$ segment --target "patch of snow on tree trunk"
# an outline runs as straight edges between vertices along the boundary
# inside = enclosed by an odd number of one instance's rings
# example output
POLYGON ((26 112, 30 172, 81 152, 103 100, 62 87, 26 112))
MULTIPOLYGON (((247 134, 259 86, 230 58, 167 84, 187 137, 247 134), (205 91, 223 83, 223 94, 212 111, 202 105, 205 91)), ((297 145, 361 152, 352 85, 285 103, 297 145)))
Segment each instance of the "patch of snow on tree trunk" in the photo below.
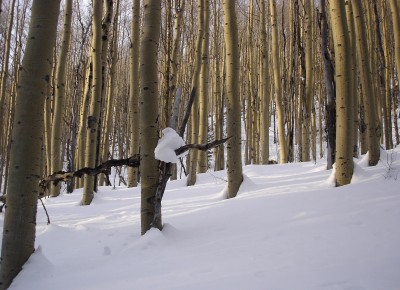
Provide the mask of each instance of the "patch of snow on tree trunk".
POLYGON ((177 133, 174 129, 167 127, 162 131, 163 135, 161 139, 158 141, 158 145, 155 149, 155 159, 168 163, 177 163, 178 158, 183 156, 176 156, 175 150, 185 145, 184 141, 177 133))

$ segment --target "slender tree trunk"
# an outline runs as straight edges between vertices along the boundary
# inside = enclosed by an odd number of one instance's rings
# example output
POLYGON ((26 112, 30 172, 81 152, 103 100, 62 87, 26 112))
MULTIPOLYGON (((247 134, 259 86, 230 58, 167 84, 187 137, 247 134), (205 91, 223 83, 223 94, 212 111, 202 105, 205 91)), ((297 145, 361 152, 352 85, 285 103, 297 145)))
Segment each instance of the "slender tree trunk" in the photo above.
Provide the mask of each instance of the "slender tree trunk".
POLYGON ((400 10, 398 0, 390 0, 390 6, 393 24, 394 42, 395 62, 396 62, 397 74, 399 80, 400 78, 400 15, 399 17, 400 10))
POLYGON ((362 10, 362 4, 360 0, 354 0, 352 4, 356 29, 356 36, 358 59, 360 61, 358 65, 363 93, 363 98, 366 115, 366 121, 368 141, 369 161, 369 165, 373 166, 377 164, 380 158, 379 137, 380 132, 379 125, 376 119, 376 102, 375 91, 373 87, 372 75, 371 74, 370 55, 367 42, 367 34, 365 28, 366 23, 364 19, 364 14, 362 10))
POLYGON ((270 112, 269 108, 270 102, 270 87, 268 69, 269 71, 269 57, 267 41, 267 30, 266 25, 267 13, 265 5, 265 1, 261 1, 261 34, 262 44, 261 42, 262 50, 261 80, 262 86, 261 109, 261 118, 260 123, 261 134, 260 138, 261 156, 261 164, 268 164, 269 160, 269 124, 270 112))
MULTIPOLYGON (((85 164, 86 167, 96 167, 96 153, 98 136, 100 112, 101 108, 102 80, 102 28, 101 30, 102 22, 102 17, 103 5, 102 1, 93 1, 93 8, 92 31, 93 34, 91 47, 92 51, 93 80, 92 93, 90 103, 89 114, 87 118, 86 135, 85 164)), ((84 188, 82 200, 82 205, 89 205, 94 197, 94 177, 85 175, 84 180, 84 188)))
MULTIPOLYGON (((180 1, 176 3, 174 19, 173 34, 172 48, 171 65, 171 69, 169 78, 169 88, 168 92, 170 100, 174 100, 174 105, 176 101, 175 99, 177 94, 177 88, 176 87, 178 79, 178 69, 180 65, 179 57, 181 56, 181 44, 183 20, 183 16, 184 14, 186 1, 180 1)), ((172 163, 172 174, 171 179, 176 181, 177 177, 177 165, 172 163)))
MULTIPOLYGON (((158 162, 155 158, 154 151, 158 141, 158 93, 158 48, 160 32, 161 8, 161 2, 158 0, 145 0, 143 7, 143 30, 140 43, 140 94, 141 98, 140 105, 140 131, 141 165, 141 231, 143 235, 149 230, 154 217, 154 201, 158 183, 158 162)), ((160 218, 160 224, 156 225, 160 230, 162 226, 160 218)))
MULTIPOLYGON (((63 31, 62 44, 56 70, 56 77, 55 81, 56 85, 53 112, 54 110, 51 134, 51 148, 50 153, 51 157, 51 167, 50 172, 53 173, 62 170, 63 166, 61 156, 61 144, 62 146, 61 134, 63 122, 63 113, 66 95, 66 62, 71 40, 72 7, 73 0, 67 0, 65 3, 63 31)), ((51 185, 50 194, 53 198, 60 194, 60 183, 57 186, 51 185)))
MULTIPOLYGON (((79 123, 77 147, 75 158, 76 158, 76 164, 78 168, 85 167, 86 137, 86 122, 89 108, 91 89, 93 81, 93 70, 92 63, 89 56, 87 62, 87 66, 86 70, 85 83, 80 111, 80 119, 79 123)), ((84 179, 80 178, 79 179, 77 184, 77 188, 82 188, 84 185, 84 179)))
POLYGON ((353 111, 351 100, 350 74, 351 72, 346 65, 349 63, 349 38, 346 19, 345 6, 343 0, 331 0, 330 5, 332 21, 332 28, 335 52, 335 66, 336 94, 337 92, 336 101, 337 122, 336 133, 336 185, 339 186, 345 185, 350 183, 353 173, 353 168, 352 143, 348 141, 349 136, 351 137, 353 121, 352 117, 353 111))
POLYGON ((237 22, 235 3, 234 1, 227 0, 223 0, 224 22, 224 37, 226 50, 225 54, 226 62, 226 83, 227 105, 227 134, 229 138, 227 146, 227 173, 228 177, 227 198, 232 198, 236 196, 243 179, 241 153, 241 135, 240 104, 240 86, 239 82, 240 76, 240 67, 239 46, 237 22))
MULTIPOLYGON (((204 0, 198 0, 198 9, 199 13, 198 18, 198 32, 196 44, 196 48, 194 70, 192 81, 192 91, 194 88, 196 95, 191 112, 191 116, 190 120, 191 124, 191 132, 190 143, 199 143, 198 140, 198 107, 199 85, 200 81, 199 80, 201 68, 202 45, 202 41, 205 28, 204 25, 204 16, 205 16, 203 12, 204 8, 204 0)), ((196 181, 196 173, 198 154, 197 152, 192 152, 188 154, 189 161, 187 183, 188 186, 194 185, 196 181)))
MULTIPOLYGON (((132 41, 130 49, 130 82, 129 105, 129 117, 130 143, 129 154, 132 156, 139 153, 139 129, 140 131, 139 122, 139 77, 139 52, 140 42, 139 44, 140 36, 140 0, 133 0, 132 9, 132 41)), ((138 168, 129 167, 128 170, 128 187, 136 187, 138 182, 138 168)))
POLYGON ((7 289, 24 264, 34 251, 37 204, 39 188, 38 179, 41 175, 41 155, 43 131, 43 114, 46 86, 50 78, 52 57, 52 53, 55 41, 60 4, 60 1, 52 0, 33 0, 30 24, 25 52, 22 63, 17 94, 15 117, 12 136, 13 143, 11 149, 9 179, 9 185, 7 195, 7 209, 5 213, 1 255, 0 278, 0 289, 7 289))
MULTIPOLYGON (((209 43, 210 33, 209 29, 210 19, 210 5, 209 0, 204 0, 204 10, 199 12, 204 14, 204 28, 202 44, 202 55, 199 90, 199 143, 204 144, 208 143, 208 128, 209 86, 209 43)), ((208 151, 199 150, 198 155, 198 172, 203 173, 207 172, 208 168, 208 151)))
POLYGON ((274 80, 276 100, 276 107, 278 118, 278 135, 279 143, 280 163, 287 163, 288 159, 287 148, 285 134, 285 119, 283 106, 282 95, 281 72, 280 68, 279 59, 279 45, 278 40, 277 21, 276 4, 276 0, 271 0, 270 3, 271 20, 272 38, 272 54, 273 62, 274 80))
MULTIPOLYGON (((106 90, 106 94, 104 114, 103 138, 102 143, 100 157, 101 162, 105 162, 109 157, 109 152, 110 148, 109 140, 112 133, 112 116, 114 105, 114 96, 116 92, 116 69, 118 58, 118 33, 119 9, 120 1, 116 0, 116 6, 114 18, 113 23, 113 30, 109 54, 111 59, 110 63, 109 70, 108 86, 106 90)), ((104 185, 106 180, 104 174, 99 175, 99 185, 104 185)))
POLYGON ((314 72, 313 55, 312 22, 312 0, 306 0, 304 10, 305 8, 305 27, 304 31, 305 45, 305 68, 306 72, 305 79, 305 99, 303 111, 303 128, 302 135, 303 133, 302 142, 302 161, 310 161, 310 151, 311 143, 310 145, 311 131, 311 117, 314 98, 314 80, 313 76, 314 72))
MULTIPOLYGON (((349 54, 350 54, 347 66, 351 71, 349 76, 350 78, 349 83, 350 81, 350 105, 353 109, 353 114, 357 111, 354 108, 356 103, 357 95, 357 80, 356 59, 356 55, 355 36, 352 6, 351 2, 347 2, 349 3, 345 6, 347 26, 349 39, 349 54)), ((351 134, 352 138, 350 140, 352 143, 353 157, 357 156, 358 147, 357 144, 358 139, 356 134, 359 127, 356 127, 358 118, 353 115, 353 124, 351 127, 351 134)))
MULTIPOLYGON (((10 55, 11 40, 14 18, 15 0, 12 0, 10 7, 10 11, 8 23, 7 33, 5 41, 5 49, 4 53, 3 64, 0 87, 0 149, 2 144, 4 144, 6 139, 6 135, 3 131, 5 126, 3 125, 6 120, 6 115, 7 117, 5 105, 6 101, 6 91, 7 83, 9 76, 8 70, 10 55)), ((0 156, 4 157, 2 152, 0 156)), ((2 167, 0 167, 0 175, 1 171, 2 167)), ((0 7, 1 9, 1 4, 0 7)), ((0 184, 1 186, 1 181, 0 184)))

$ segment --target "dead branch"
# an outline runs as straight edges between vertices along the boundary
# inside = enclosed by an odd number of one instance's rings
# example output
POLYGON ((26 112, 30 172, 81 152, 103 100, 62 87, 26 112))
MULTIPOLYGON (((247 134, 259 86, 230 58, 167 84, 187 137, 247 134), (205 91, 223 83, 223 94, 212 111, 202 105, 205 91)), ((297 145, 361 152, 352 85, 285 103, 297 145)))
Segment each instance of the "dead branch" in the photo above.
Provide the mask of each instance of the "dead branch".
POLYGON ((74 177, 81 178, 85 174, 92 176, 95 176, 102 173, 106 176, 107 185, 112 185, 109 179, 109 175, 111 172, 111 167, 125 166, 134 167, 140 167, 140 157, 138 154, 125 159, 113 159, 106 161, 94 168, 86 167, 80 169, 76 171, 67 171, 69 172, 62 171, 56 172, 51 175, 46 177, 40 181, 39 186, 45 191, 49 186, 52 181, 55 186, 61 181, 65 182, 69 180, 74 177))
POLYGON ((195 149, 201 150, 202 151, 206 151, 213 148, 218 146, 224 143, 232 137, 228 137, 220 140, 216 140, 212 142, 205 144, 187 144, 175 150, 176 155, 180 155, 192 148, 195 149))

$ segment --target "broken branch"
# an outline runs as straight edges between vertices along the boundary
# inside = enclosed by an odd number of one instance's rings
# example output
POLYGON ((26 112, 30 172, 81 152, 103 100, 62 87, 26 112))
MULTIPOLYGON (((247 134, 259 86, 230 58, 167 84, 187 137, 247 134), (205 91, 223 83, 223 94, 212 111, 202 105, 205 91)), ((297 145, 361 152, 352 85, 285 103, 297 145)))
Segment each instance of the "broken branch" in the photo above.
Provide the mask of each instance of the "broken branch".
POLYGON ((204 151, 206 151, 213 148, 218 146, 224 143, 232 137, 228 137, 220 140, 216 140, 212 142, 205 144, 187 144, 175 150, 176 155, 180 155, 192 148, 204 151))

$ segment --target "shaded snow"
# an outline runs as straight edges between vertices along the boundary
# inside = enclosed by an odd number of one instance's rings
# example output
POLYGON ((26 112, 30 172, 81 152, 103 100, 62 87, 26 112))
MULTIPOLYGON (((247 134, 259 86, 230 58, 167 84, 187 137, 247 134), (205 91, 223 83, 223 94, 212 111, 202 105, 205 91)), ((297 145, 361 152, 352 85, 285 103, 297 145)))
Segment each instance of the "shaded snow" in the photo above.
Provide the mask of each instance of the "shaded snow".
MULTIPOLYGON (((48 227, 42 207, 38 207, 37 246, 41 248, 34 253, 10 288, 14 290, 32 290, 55 289, 59 290, 184 289, 202 289, 331 290, 400 290, 400 226, 400 181, 386 174, 388 168, 382 160, 376 167, 364 167, 362 160, 357 159, 352 184, 338 188, 332 187, 331 170, 325 170, 325 162, 261 166, 253 165, 244 167, 244 182, 236 198, 227 200, 220 198, 225 187, 226 171, 199 174, 196 186, 186 187, 185 180, 172 181, 168 183, 163 202, 164 231, 152 230, 140 237, 140 188, 133 189, 101 187, 91 206, 76 206, 81 198, 81 190, 45 200, 52 222, 48 227)), ((400 166, 400 159, 391 163, 392 173, 400 166)))

